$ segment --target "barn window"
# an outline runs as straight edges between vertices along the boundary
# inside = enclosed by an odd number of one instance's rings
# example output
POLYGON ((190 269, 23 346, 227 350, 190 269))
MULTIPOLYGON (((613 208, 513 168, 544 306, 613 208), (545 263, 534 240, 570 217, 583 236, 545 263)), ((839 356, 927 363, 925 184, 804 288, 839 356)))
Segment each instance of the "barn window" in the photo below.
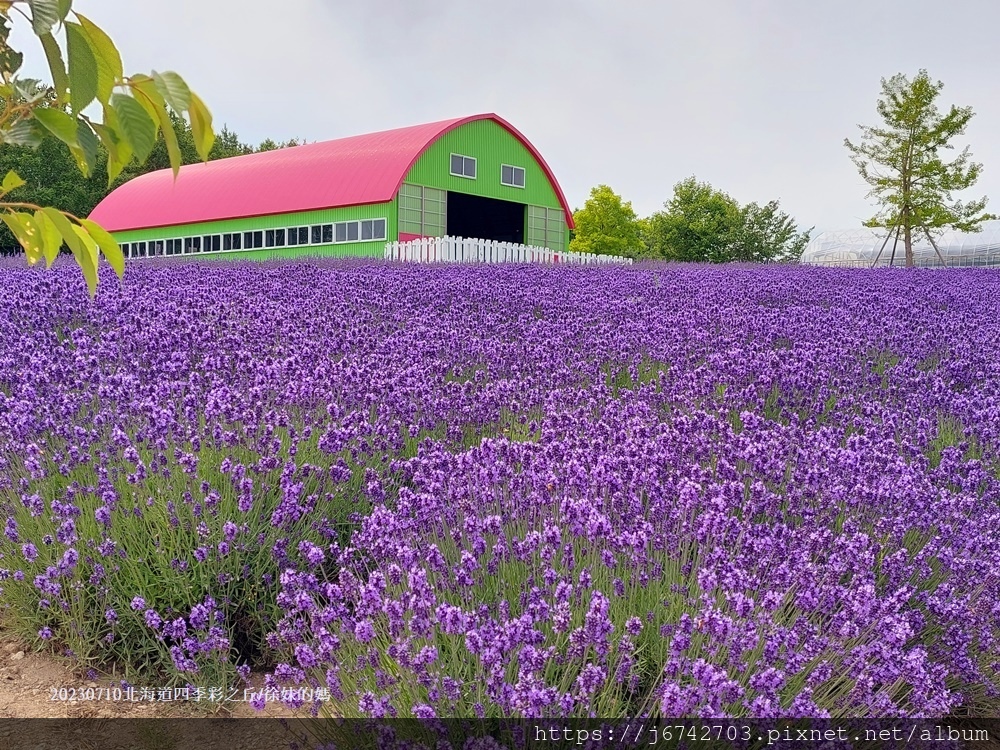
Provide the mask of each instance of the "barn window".
POLYGON ((202 243, 202 252, 216 252, 220 250, 220 235, 204 235, 202 243))
POLYGON ((243 245, 244 249, 258 248, 263 247, 263 231, 249 231, 243 233, 243 245))
POLYGON ((201 237, 189 237, 184 240, 184 253, 201 252, 201 237))
POLYGON ((325 245, 333 242, 333 224, 323 224, 322 227, 322 241, 325 245))
POLYGON ((321 244, 322 238, 322 225, 313 225, 311 228, 311 244, 321 244))
POLYGON ((159 256, 163 255, 163 241, 150 241, 149 244, 149 257, 159 256))
POLYGON ((309 227, 293 227, 287 229, 287 244, 291 246, 296 245, 305 245, 309 244, 309 227))
POLYGON ((451 154, 451 169, 450 173, 453 175, 474 179, 476 178, 476 158, 465 156, 458 154, 451 154))
POLYGON ((274 229, 274 240, 275 246, 281 247, 285 245, 285 229, 274 229))
POLYGON ((521 188, 525 187, 525 168, 509 165, 501 165, 501 184, 521 188))

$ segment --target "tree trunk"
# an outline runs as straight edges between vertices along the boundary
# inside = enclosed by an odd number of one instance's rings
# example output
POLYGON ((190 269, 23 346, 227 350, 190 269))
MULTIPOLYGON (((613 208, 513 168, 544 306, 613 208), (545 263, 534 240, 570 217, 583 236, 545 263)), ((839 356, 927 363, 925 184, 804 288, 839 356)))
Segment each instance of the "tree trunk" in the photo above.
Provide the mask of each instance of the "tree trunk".
POLYGON ((914 263, 914 259, 912 245, 911 228, 908 221, 904 225, 904 238, 905 260, 905 266, 908 268, 913 267, 914 263))

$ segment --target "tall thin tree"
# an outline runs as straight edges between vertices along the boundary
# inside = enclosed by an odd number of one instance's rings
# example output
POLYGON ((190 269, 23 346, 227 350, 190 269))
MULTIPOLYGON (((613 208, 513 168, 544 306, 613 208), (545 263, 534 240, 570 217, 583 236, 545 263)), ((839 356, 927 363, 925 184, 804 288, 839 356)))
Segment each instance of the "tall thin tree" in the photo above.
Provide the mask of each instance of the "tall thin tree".
POLYGON ((911 81, 903 73, 881 81, 882 93, 876 108, 884 123, 883 127, 859 126, 862 132, 861 142, 855 144, 846 138, 844 142, 862 177, 872 188, 867 197, 877 199, 879 212, 864 225, 887 230, 886 241, 892 236, 903 240, 906 267, 914 266, 913 242, 916 235, 926 237, 943 265, 945 263, 934 237, 947 228, 968 232, 980 231, 981 222, 997 217, 984 211, 987 197, 963 203, 952 199, 952 193, 972 187, 980 175, 983 165, 971 162, 968 146, 950 162, 943 161, 939 151, 955 148, 950 141, 962 134, 974 114, 971 107, 951 107, 943 117, 935 104, 944 84, 932 81, 924 69, 911 81))

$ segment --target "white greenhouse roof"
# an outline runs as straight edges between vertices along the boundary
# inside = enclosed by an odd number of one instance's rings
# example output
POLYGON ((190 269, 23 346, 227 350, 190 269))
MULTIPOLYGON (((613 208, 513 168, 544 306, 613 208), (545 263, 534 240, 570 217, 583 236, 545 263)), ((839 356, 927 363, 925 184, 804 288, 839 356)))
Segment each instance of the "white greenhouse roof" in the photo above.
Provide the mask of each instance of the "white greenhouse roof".
MULTIPOLYGON (((878 257, 877 265, 888 266, 893 255, 893 237, 886 243, 887 230, 861 228, 848 230, 826 231, 812 239, 801 256, 801 263, 815 265, 871 267, 878 257), (879 256, 884 242, 886 246, 879 256)), ((979 233, 965 233, 947 229, 932 236, 947 266, 1000 266, 1000 221, 984 221, 979 233)), ((922 234, 913 238, 914 263, 919 266, 940 266, 941 262, 928 240, 922 234)), ((905 265, 905 251, 901 237, 896 247, 893 265, 905 265)))

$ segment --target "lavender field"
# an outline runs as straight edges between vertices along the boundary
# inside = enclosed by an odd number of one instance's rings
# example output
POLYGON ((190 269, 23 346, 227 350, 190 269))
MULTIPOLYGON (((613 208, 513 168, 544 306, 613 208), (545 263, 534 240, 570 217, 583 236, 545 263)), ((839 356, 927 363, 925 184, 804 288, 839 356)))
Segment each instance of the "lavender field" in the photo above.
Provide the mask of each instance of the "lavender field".
POLYGON ((116 667, 137 684, 237 686, 251 668, 270 671, 269 685, 313 687, 317 711, 344 716, 927 716, 1000 715, 1000 274, 988 271, 853 271, 807 268, 436 266, 306 262, 256 265, 133 264, 121 284, 109 273, 91 302, 76 268, 0 268, 0 504, 5 520, 0 563, 4 626, 98 670, 116 667))

